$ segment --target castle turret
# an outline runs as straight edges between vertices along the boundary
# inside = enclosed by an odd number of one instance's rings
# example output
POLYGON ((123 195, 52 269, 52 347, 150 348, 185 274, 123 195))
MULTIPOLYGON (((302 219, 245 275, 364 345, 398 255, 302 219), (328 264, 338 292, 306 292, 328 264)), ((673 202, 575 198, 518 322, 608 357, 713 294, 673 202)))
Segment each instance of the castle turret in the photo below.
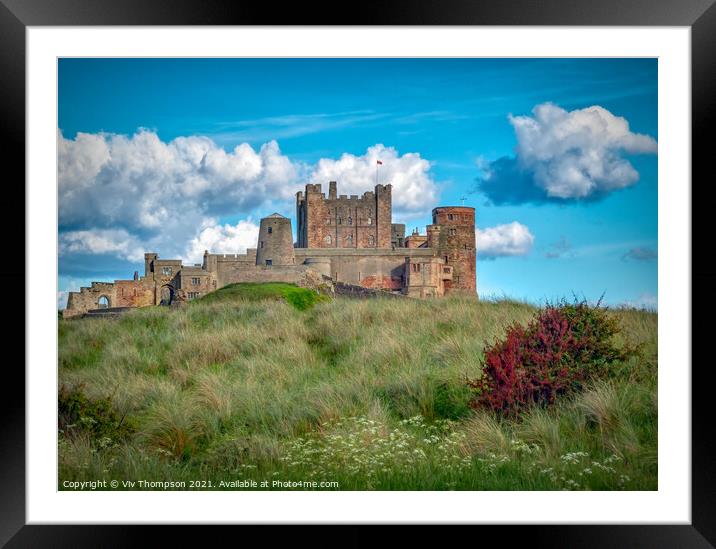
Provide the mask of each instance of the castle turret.
POLYGON ((295 255, 293 243, 291 223, 290 219, 276 213, 265 218, 261 219, 260 224, 259 237, 256 258, 256 265, 267 266, 282 266, 295 264, 295 255))
POLYGON ((475 211, 474 207, 458 206, 447 206, 432 209, 433 226, 428 226, 429 246, 436 250, 437 255, 443 258, 446 264, 453 267, 453 274, 452 281, 446 285, 446 293, 463 293, 472 295, 476 294, 476 249, 475 226, 475 211), (430 229, 435 226, 440 226, 439 234, 431 234, 430 229))
POLYGON ((153 263, 158 257, 158 253, 144 253, 145 263, 145 272, 144 276, 148 278, 153 271, 154 271, 154 267, 153 263))

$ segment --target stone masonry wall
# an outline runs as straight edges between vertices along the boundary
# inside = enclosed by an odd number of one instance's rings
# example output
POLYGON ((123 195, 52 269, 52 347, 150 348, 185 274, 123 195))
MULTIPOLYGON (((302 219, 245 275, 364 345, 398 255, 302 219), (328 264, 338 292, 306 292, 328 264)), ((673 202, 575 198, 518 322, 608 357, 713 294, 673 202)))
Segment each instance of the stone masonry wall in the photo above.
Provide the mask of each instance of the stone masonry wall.
POLYGON ((139 280, 117 280, 114 282, 115 292, 115 300, 112 304, 112 307, 140 307, 154 305, 154 284, 152 280, 143 277, 139 280))
POLYGON ((99 299, 103 296, 107 297, 109 307, 114 307, 116 300, 114 283, 100 282, 92 282, 90 287, 82 287, 79 292, 69 292, 67 307, 63 313, 63 317, 67 318, 83 314, 90 310, 99 308, 99 299))

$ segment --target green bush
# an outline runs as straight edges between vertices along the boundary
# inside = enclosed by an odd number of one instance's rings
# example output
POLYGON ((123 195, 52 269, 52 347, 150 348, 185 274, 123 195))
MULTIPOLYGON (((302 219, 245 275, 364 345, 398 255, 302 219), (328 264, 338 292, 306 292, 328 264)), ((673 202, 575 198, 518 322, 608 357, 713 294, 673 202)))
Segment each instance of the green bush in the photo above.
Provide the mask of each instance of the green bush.
POLYGON ((457 420, 466 416, 470 413, 471 409, 469 403, 473 393, 464 383, 453 383, 443 382, 437 384, 434 391, 433 410, 435 418, 440 419, 457 420))
POLYGON ((213 303, 239 300, 250 301, 256 301, 276 299, 283 299, 297 309, 303 311, 312 307, 319 302, 328 300, 328 297, 313 290, 286 283, 234 283, 210 293, 198 300, 194 303, 213 303))
POLYGON ((132 423, 124 417, 120 417, 115 411, 109 398, 91 400, 82 392, 82 386, 68 387, 62 384, 58 393, 58 429, 69 438, 81 433, 88 435, 91 441, 96 442, 108 439, 114 442, 118 442, 128 437, 134 430, 132 423))

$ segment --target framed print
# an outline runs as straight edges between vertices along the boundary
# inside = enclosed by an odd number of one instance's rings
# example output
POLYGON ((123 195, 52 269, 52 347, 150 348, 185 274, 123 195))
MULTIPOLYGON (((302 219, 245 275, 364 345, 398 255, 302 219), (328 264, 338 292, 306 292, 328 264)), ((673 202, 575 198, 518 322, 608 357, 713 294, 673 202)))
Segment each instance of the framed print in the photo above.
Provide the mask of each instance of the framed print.
POLYGON ((716 539, 708 374, 691 349, 709 324, 692 317, 692 295, 708 296, 709 268, 691 269, 697 247, 711 232, 692 223, 709 186, 691 184, 704 171, 714 88, 713 38, 716 13, 708 1, 650 6, 637 2, 597 10, 592 4, 539 7, 526 3, 479 6, 457 1, 446 6, 393 4, 350 20, 306 19, 321 8, 270 16, 257 6, 148 6, 144 11, 113 3, 87 5, 4 2, 2 54, 8 160, 25 183, 25 270, 16 259, 8 281, 8 308, 25 288, 26 372, 3 437, 5 542, 18 547, 58 540, 72 547, 141 534, 133 524, 467 524, 510 528, 526 542, 569 547, 616 544, 708 547, 716 539))

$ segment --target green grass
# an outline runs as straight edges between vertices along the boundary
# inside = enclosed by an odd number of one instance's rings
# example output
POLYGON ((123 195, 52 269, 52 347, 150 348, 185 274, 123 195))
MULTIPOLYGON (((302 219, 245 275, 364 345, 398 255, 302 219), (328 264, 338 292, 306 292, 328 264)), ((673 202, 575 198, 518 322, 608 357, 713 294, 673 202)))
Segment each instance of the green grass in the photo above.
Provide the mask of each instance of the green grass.
POLYGON ((64 387, 79 387, 89 402, 83 409, 92 410, 91 401, 110 402, 114 411, 102 417, 119 417, 133 429, 108 430, 105 421, 101 439, 83 425, 94 425, 90 416, 60 433, 59 482, 101 479, 174 481, 209 480, 213 489, 230 489, 219 482, 243 479, 267 480, 271 490, 273 481, 336 481, 340 490, 561 490, 657 490, 657 315, 635 310, 614 310, 623 328, 618 344, 641 343, 642 355, 619 365, 612 378, 589 387, 586 391, 547 410, 538 409, 513 422, 470 409, 464 380, 481 375, 480 357, 485 344, 502 335, 507 324, 527 321, 536 311, 529 305, 512 301, 483 302, 462 298, 427 301, 409 299, 333 300, 284 284, 240 285, 227 287, 179 309, 153 308, 134 310, 117 319, 59 320, 59 378, 64 387))
POLYGON ((258 301, 270 299, 283 299, 300 311, 307 310, 320 301, 324 301, 326 297, 310 289, 298 287, 292 284, 276 282, 272 283, 243 283, 231 284, 202 297, 198 302, 205 303, 219 303, 239 300, 248 301, 258 301))

